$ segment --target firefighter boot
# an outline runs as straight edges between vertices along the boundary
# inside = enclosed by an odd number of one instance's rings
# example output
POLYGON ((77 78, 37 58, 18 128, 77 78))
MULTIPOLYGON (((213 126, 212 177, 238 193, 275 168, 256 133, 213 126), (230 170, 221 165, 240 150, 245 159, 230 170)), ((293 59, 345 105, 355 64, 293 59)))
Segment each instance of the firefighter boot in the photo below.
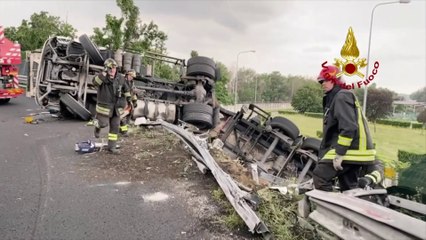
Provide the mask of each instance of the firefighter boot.
POLYGON ((94 133, 95 138, 99 138, 100 137, 100 133, 101 129, 100 128, 99 121, 96 119, 94 119, 93 122, 93 126, 95 126, 94 133))
POLYGON ((99 138, 100 137, 100 133, 101 129, 97 127, 95 127, 94 132, 94 134, 95 138, 99 138))
POLYGON ((108 148, 107 146, 108 153, 114 154, 118 154, 120 153, 116 146, 116 141, 110 141, 112 140, 108 141, 108 148))

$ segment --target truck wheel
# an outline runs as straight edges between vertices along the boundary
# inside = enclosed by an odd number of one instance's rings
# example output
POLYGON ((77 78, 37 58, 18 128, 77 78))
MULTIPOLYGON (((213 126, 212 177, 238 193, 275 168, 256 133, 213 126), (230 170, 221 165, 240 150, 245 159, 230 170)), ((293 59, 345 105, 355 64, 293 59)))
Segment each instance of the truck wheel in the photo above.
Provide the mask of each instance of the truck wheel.
POLYGON ((193 57, 188 60, 187 65, 188 67, 192 65, 199 64, 207 65, 213 67, 211 68, 215 68, 216 66, 215 62, 211 58, 200 56, 196 56, 198 57, 193 57))
POLYGON ((283 117, 276 117, 272 119, 271 118, 270 124, 272 128, 278 129, 283 133, 289 137, 293 140, 294 140, 299 136, 300 132, 297 126, 291 121, 290 120, 283 117))
POLYGON ((81 119, 86 121, 90 119, 91 117, 91 113, 80 103, 70 95, 68 94, 64 94, 60 97, 60 101, 71 111, 76 115, 81 118, 81 119))
POLYGON ((94 64, 97 65, 101 66, 104 64, 104 60, 96 45, 92 42, 86 34, 84 34, 79 37, 79 40, 81 44, 88 54, 94 64))
POLYGON ((7 99, 0 99, 0 104, 5 104, 9 102, 10 100, 10 98, 5 98, 7 99))
POLYGON ((216 74, 215 76, 216 71, 214 67, 208 65, 202 64, 195 64, 188 66, 186 75, 187 74, 189 76, 195 76, 199 75, 211 78, 211 79, 215 79, 216 74))
POLYGON ((317 154, 320 148, 321 140, 314 138, 309 138, 309 137, 305 139, 301 146, 301 149, 308 150, 314 150, 317 154))
POLYGON ((200 103, 189 103, 191 104, 184 105, 183 108, 182 120, 191 124, 192 124, 201 129, 207 129, 212 127, 213 125, 213 118, 212 120, 213 111, 212 107, 208 105, 200 103))

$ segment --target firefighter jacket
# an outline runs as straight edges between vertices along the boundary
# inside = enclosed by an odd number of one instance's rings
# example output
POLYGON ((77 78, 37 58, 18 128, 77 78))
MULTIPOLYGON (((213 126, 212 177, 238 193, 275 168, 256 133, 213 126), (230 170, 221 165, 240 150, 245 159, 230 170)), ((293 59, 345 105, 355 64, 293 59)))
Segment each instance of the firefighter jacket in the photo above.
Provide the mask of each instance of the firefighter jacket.
POLYGON ((348 90, 341 89, 339 86, 336 86, 325 95, 323 99, 324 116, 323 121, 323 137, 320 148, 319 157, 325 160, 333 160, 337 154, 343 156, 344 163, 370 164, 374 162, 376 152, 371 138, 366 120, 362 113, 360 105, 354 94, 348 90))
POLYGON ((94 77, 93 82, 94 86, 97 87, 97 98, 96 113, 107 116, 112 117, 114 112, 119 116, 123 113, 123 111, 126 106, 126 101, 130 101, 130 92, 129 85, 125 84, 125 80, 123 76, 118 73, 113 77, 109 76, 108 74, 105 76, 101 73, 94 77))

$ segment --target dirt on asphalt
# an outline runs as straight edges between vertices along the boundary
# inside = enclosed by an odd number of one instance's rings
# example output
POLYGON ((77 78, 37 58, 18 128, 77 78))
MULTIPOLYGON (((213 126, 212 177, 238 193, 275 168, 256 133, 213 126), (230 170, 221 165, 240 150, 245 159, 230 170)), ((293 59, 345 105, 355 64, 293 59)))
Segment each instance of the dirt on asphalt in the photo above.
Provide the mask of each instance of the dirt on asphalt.
MULTIPOLYGON (((184 144, 173 134, 160 127, 153 127, 151 128, 134 128, 129 131, 129 138, 120 137, 119 143, 120 147, 120 155, 111 154, 104 150, 99 152, 81 155, 83 159, 80 163, 80 169, 84 170, 84 177, 88 182, 113 181, 145 182, 166 181, 174 181, 177 187, 183 188, 181 192, 188 198, 188 202, 197 202, 198 209, 203 209, 196 214, 200 221, 200 229, 196 231, 208 231, 213 232, 219 237, 216 239, 254 239, 257 237, 250 234, 247 229, 239 229, 235 231, 229 230, 222 224, 218 220, 221 216, 222 211, 219 205, 212 198, 212 191, 220 188, 209 171, 205 176, 201 173, 191 158, 191 155, 184 144)), ((243 185, 252 188, 254 183, 245 168, 219 151, 215 151, 214 157, 221 159, 218 163, 228 172, 232 172, 240 177, 235 178, 244 183, 243 185)), ((194 236, 199 236, 200 233, 193 232, 194 236)))

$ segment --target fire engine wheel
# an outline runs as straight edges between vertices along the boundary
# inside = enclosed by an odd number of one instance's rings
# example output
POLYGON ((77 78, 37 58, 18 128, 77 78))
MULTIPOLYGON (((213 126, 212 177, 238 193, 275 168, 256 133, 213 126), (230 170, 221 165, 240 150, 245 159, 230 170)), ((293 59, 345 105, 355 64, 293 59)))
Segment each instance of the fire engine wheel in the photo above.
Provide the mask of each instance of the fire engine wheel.
POLYGON ((203 64, 194 64, 187 67, 187 75, 190 76, 197 76, 199 75, 207 77, 213 79, 215 79, 216 73, 215 75, 216 71, 215 68, 211 66, 203 64))
POLYGON ((213 110, 211 106, 205 104, 199 103, 191 103, 183 106, 183 111, 182 120, 191 124, 192 124, 201 129, 205 129, 210 128, 213 126, 213 110))
POLYGON ((60 101, 72 112, 83 120, 88 121, 91 117, 91 113, 81 104, 70 95, 68 94, 64 94, 60 97, 60 101))
POLYGON ((271 118, 270 124, 273 129, 279 129, 279 131, 283 133, 289 137, 293 140, 294 140, 299 136, 300 132, 297 126, 291 121, 290 120, 283 117, 276 117, 272 119, 271 118))
POLYGON ((104 62, 104 60, 100 52, 97 47, 89 38, 86 34, 84 34, 79 37, 79 40, 81 44, 88 54, 91 59, 95 65, 103 66, 104 62))
POLYGON ((0 104, 5 104, 9 102, 10 100, 10 98, 5 98, 7 99, 0 99, 0 104))
POLYGON ((305 139, 300 148, 306 150, 312 150, 317 153, 318 153, 320 147, 321 141, 321 140, 314 138, 309 138, 309 137, 305 139))

